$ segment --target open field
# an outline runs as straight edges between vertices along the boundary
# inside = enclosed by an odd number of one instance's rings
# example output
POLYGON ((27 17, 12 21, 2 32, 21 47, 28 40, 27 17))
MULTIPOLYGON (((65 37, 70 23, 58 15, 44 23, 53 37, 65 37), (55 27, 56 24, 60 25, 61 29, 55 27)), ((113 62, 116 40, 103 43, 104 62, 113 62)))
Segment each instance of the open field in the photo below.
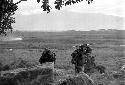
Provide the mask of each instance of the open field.
MULTIPOLYGON (((20 67, 26 67, 36 65, 39 63, 38 61, 44 48, 49 48, 56 53, 56 61, 55 68, 58 69, 64 69, 67 73, 74 70, 74 66, 70 63, 71 58, 71 54, 75 48, 72 47, 75 45, 76 45, 84 43, 88 43, 92 44, 89 46, 93 48, 93 52, 92 54, 96 56, 96 63, 99 64, 103 65, 107 68, 106 70, 108 77, 110 73, 111 72, 118 71, 120 70, 122 65, 125 65, 125 46, 124 48, 125 42, 125 35, 124 37, 125 31, 115 30, 102 30, 100 31, 86 31, 88 32, 75 31, 57 32, 53 33, 49 32, 18 32, 20 31, 14 32, 12 37, 16 37, 21 36, 23 40, 17 41, 10 41, 4 40, 6 41, 0 41, 0 62, 1 62, 3 66, 8 65, 9 65, 10 69, 14 69, 20 67), (23 60, 24 64, 19 65, 21 64, 23 60)), ((92 79, 93 77, 96 82, 96 85, 99 85, 100 82, 105 82, 105 84, 103 85, 125 85, 124 79, 123 78, 119 80, 105 77, 101 78, 101 75, 97 80, 94 75, 96 74, 93 74, 92 79), (100 81, 99 79, 100 77, 100 81)), ((56 77, 61 79, 61 77, 58 76, 56 77)), ((98 72, 97 75, 99 76, 98 72)))

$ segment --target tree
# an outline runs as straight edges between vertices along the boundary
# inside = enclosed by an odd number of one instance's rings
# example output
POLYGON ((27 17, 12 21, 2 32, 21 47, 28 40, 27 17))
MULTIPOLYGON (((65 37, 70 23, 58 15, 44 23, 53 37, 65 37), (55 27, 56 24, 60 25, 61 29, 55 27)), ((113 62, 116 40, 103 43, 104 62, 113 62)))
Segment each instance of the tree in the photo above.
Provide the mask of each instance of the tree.
POLYGON ((15 22, 14 18, 11 16, 15 14, 14 13, 17 9, 17 5, 16 5, 11 1, 13 0, 6 1, 8 0, 3 0, 1 1, 0 2, 0 34, 5 34, 6 36, 6 30, 11 30, 12 32, 12 25, 11 24, 15 22))
MULTIPOLYGON (((2 34, 6 35, 8 30, 10 30, 12 33, 13 26, 12 28, 12 23, 15 23, 15 18, 12 16, 16 13, 15 12, 18 8, 17 4, 18 4, 23 1, 28 1, 26 0, 21 0, 16 3, 13 2, 13 0, 1 0, 0 3, 0 36, 2 34)), ((64 6, 70 5, 81 2, 82 1, 84 0, 55 0, 54 5, 55 3, 55 9, 59 10, 64 6)), ((43 10, 44 12, 45 10, 48 14, 52 8, 51 7, 49 4, 49 0, 37 0, 38 3, 42 2, 41 7, 43 10)), ((85 0, 89 3, 88 4, 92 3, 93 0, 85 0)))

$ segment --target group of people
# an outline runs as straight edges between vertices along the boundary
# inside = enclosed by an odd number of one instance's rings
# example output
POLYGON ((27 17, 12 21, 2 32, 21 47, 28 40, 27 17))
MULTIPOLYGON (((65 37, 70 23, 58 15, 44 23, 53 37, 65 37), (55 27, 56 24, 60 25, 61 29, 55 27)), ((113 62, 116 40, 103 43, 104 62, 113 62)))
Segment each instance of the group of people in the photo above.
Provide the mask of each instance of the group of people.
MULTIPOLYGON (((90 55, 92 51, 92 49, 87 45, 89 44, 84 44, 82 45, 81 45, 71 54, 72 58, 71 63, 75 65, 75 71, 78 75, 79 74, 83 72, 83 76, 82 74, 83 77, 81 77, 81 75, 73 78, 67 79, 60 84, 60 85, 93 85, 92 80, 88 77, 86 73, 84 73, 84 70, 87 70, 83 68, 85 67, 83 66, 87 67, 91 67, 89 65, 90 63, 94 63, 94 57, 92 62, 92 58, 91 60, 88 59, 91 59, 86 57, 91 57, 90 55), (78 78, 81 82, 81 84, 75 84, 76 83, 78 82, 74 80, 77 80, 78 78), (73 83, 74 81, 74 84, 73 83)), ((48 62, 54 62, 54 64, 56 60, 55 55, 56 57, 55 53, 54 53, 48 49, 45 49, 42 54, 41 59, 40 57, 39 62, 42 64, 48 62)))
POLYGON ((72 57, 71 63, 75 65, 75 72, 78 73, 82 71, 83 71, 84 68, 84 72, 90 70, 90 68, 93 64, 94 67, 95 63, 94 64, 95 59, 94 56, 91 56, 92 50, 88 45, 89 44, 83 44, 79 46, 78 47, 71 55, 72 57))

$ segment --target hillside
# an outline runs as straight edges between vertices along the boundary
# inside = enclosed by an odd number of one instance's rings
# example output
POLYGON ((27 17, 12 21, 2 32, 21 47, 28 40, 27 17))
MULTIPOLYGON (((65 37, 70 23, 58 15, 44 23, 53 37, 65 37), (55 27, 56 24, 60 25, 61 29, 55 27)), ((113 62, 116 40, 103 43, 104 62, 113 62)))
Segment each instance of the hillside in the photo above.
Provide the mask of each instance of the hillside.
POLYGON ((24 30, 30 31, 32 28, 32 31, 59 31, 76 30, 80 30, 82 31, 87 30, 104 29, 124 29, 124 18, 116 16, 109 15, 105 15, 100 13, 79 13, 67 11, 61 11, 59 12, 52 12, 48 14, 45 13, 33 15, 24 15, 18 14, 15 16, 16 22, 16 24, 14 24, 14 29, 18 30, 22 30, 26 31, 24 30))

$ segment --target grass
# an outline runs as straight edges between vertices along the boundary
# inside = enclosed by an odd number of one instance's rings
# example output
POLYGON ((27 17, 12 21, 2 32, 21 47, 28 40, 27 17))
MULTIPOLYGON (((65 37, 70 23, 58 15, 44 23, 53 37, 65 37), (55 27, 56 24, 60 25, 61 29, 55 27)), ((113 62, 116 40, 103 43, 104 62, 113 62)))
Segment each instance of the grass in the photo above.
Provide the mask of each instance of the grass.
POLYGON ((4 72, 6 71, 1 72, 2 77, 1 75, 0 80, 0 85, 52 85, 53 81, 54 83, 53 78, 53 70, 51 68, 47 68, 46 66, 46 68, 42 68, 39 66, 40 67, 35 68, 37 67, 33 67, 29 69, 24 68, 20 68, 19 70, 19 68, 14 70, 8 71, 4 72))
MULTIPOLYGON (((93 48, 93 52, 92 54, 96 56, 96 63, 105 66, 106 68, 107 75, 101 75, 97 73, 93 74, 92 76, 96 83, 96 85, 98 85, 102 83, 104 83, 104 85, 125 85, 122 79, 121 80, 115 79, 112 76, 114 71, 120 71, 121 66, 124 65, 125 65, 125 57, 124 59, 125 51, 125 47, 122 47, 119 45, 124 44, 124 37, 118 30, 118 34, 117 32, 106 32, 104 33, 98 32, 98 34, 97 34, 93 32, 84 32, 72 33, 68 32, 60 33, 47 33, 39 34, 39 33, 35 35, 35 32, 32 36, 32 32, 27 35, 24 33, 23 35, 24 39, 23 41, 5 42, 0 42, 0 62, 1 62, 3 66, 8 65, 14 69, 19 67, 18 61, 20 58, 26 61, 26 64, 22 65, 21 67, 28 65, 36 65, 39 63, 38 61, 40 57, 43 50, 43 48, 48 47, 53 51, 56 53, 56 59, 55 68, 57 69, 61 69, 60 73, 59 70, 55 75, 57 80, 66 78, 65 74, 75 75, 73 74, 74 68, 70 61, 71 59, 71 53, 72 53, 74 49, 72 46, 74 46, 74 45, 86 42, 89 43, 96 43, 90 46, 93 48), (9 48, 13 48, 12 52, 11 50, 10 52, 9 48), (12 64, 13 62, 15 67, 11 66, 12 64), (64 71, 65 75, 62 74, 64 71)), ((39 85, 35 82, 40 81, 42 80, 39 80, 43 77, 40 76, 31 82, 36 83, 36 85, 39 85)), ((28 85, 28 82, 32 80, 29 79, 25 84, 20 84, 23 85, 28 85)), ((44 76, 47 77, 47 76, 48 75, 44 76)))

